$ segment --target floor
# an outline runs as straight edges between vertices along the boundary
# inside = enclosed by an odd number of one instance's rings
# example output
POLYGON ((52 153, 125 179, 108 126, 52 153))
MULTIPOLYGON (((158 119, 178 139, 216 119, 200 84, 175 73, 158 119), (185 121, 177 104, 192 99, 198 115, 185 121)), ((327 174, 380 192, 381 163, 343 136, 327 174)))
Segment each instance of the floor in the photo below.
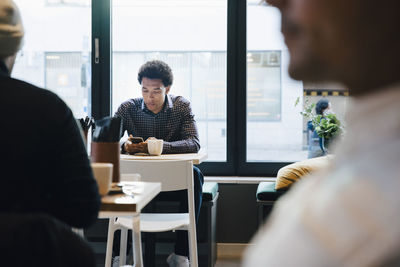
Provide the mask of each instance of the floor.
MULTIPOLYGON (((241 260, 238 258, 224 258, 220 259, 217 259, 216 264, 213 266, 216 267, 240 267, 241 260)), ((162 256, 163 257, 157 257, 156 264, 157 267, 168 267, 168 265, 165 261, 166 257, 162 256)), ((98 256, 97 263, 97 267, 104 267, 104 254, 96 254, 97 258, 98 256)))
MULTIPOLYGON (((216 264, 213 266, 216 267, 240 267, 241 260, 238 258, 225 258, 221 259, 217 259, 216 264)), ((156 267, 168 267, 168 266, 165 261, 165 257, 162 257, 162 259, 157 259, 156 267)), ((201 258, 198 260, 201 261, 201 258)), ((205 265, 201 265, 199 266, 203 266, 205 265)), ((200 261, 199 264, 201 264, 200 261)))
MULTIPOLYGON (((240 263, 241 263, 240 259, 232 258, 225 258, 223 259, 217 259, 217 261, 214 267, 240 267, 240 263)), ((162 259, 157 259, 157 263, 156 266, 159 267, 168 267, 168 264, 166 263, 164 258, 162 259)), ((104 267, 104 255, 102 255, 101 259, 99 258, 97 263, 97 267, 104 267)))
POLYGON ((223 259, 217 259, 216 265, 213 267, 238 267, 242 266, 239 264, 241 263, 240 259, 236 258, 228 259, 230 258, 227 258, 223 259))
MULTIPOLYGON (((105 237, 101 236, 102 237, 92 237, 90 243, 95 253, 96 257, 97 267, 104 267, 106 245, 105 241, 105 237)), ((166 263, 166 259, 171 251, 173 251, 173 244, 167 244, 163 246, 159 245, 157 248, 158 254, 156 257, 156 267, 168 267, 168 264, 166 263)), ((238 258, 219 258, 214 266, 215 267, 240 267, 241 260, 238 258)), ((205 267, 207 260, 205 253, 201 253, 199 256, 199 263, 200 267, 205 267)), ((95 226, 101 228, 96 232, 101 232, 102 228, 107 227, 99 224, 95 226)), ((92 229, 95 231, 97 229, 92 229)))

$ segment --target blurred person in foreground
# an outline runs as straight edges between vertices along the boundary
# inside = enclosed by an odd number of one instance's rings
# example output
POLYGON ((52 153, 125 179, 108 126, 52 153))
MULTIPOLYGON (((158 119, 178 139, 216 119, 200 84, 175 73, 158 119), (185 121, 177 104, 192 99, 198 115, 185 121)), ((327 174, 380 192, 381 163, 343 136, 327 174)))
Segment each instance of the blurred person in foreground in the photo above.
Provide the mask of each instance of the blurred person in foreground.
POLYGON ((282 30, 290 55, 289 73, 294 79, 308 81, 339 81, 349 88, 353 101, 348 114, 346 135, 334 152, 336 156, 330 167, 298 182, 277 204, 266 225, 261 228, 253 240, 253 244, 245 254, 243 265, 247 267, 268 266, 352 266, 400 266, 400 106, 400 15, 400 0, 377 1, 369 0, 268 0, 269 4, 276 6, 282 12, 282 30))
MULTIPOLYGON (((138 73, 138 81, 141 86, 142 97, 128 100, 121 104, 115 115, 121 117, 123 121, 123 132, 127 131, 129 135, 146 139, 154 137, 158 139, 163 139, 163 153, 197 153, 200 148, 200 144, 198 132, 195 119, 191 109, 190 102, 181 96, 177 96, 169 94, 173 81, 173 74, 171 69, 165 62, 158 60, 151 60, 141 66, 138 73)), ((188 250, 188 240, 187 231, 177 231, 177 241, 175 245, 175 252, 170 254, 167 260, 170 267, 189 267, 188 250)), ((199 168, 193 166, 193 173, 195 212, 196 222, 198 221, 202 200, 202 186, 204 181, 204 177, 199 168)), ((178 200, 180 203, 180 212, 187 212, 187 194, 183 191, 178 191, 174 192, 163 192, 153 201, 164 200, 178 200)), ((122 143, 121 153, 147 153, 147 143, 143 142, 136 144, 128 140, 122 143)))
POLYGON ((1 185, 3 190, 0 195, 1 213, 42 213, 51 215, 70 226, 82 228, 90 225, 95 222, 100 206, 100 198, 96 182, 93 175, 81 134, 71 111, 63 101, 53 93, 30 84, 10 77, 14 64, 16 56, 22 45, 24 32, 18 8, 11 0, 0 0, 0 100, 1 128, 0 133, 1 147, 1 185))

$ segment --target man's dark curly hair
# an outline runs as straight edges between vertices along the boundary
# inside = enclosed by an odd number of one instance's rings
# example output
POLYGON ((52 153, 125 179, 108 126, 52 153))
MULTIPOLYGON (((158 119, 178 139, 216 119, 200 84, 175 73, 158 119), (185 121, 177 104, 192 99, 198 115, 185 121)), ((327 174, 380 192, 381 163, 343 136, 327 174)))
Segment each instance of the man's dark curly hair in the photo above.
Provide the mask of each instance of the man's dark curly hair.
POLYGON ((173 76, 171 68, 164 62, 159 60, 151 60, 142 65, 139 70, 138 75, 138 80, 141 85, 143 77, 145 77, 151 79, 161 79, 164 86, 166 87, 172 85, 173 81, 173 76))

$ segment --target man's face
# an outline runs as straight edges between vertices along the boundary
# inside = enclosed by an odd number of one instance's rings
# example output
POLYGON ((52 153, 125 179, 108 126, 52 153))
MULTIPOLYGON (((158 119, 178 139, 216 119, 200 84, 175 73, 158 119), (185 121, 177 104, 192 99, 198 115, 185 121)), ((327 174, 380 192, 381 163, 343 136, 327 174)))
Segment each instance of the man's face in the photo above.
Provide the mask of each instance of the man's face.
POLYGON ((392 15, 390 9, 397 5, 394 0, 389 0, 384 3, 369 0, 267 0, 267 2, 279 8, 282 14, 282 32, 291 57, 290 59, 289 72, 292 77, 299 80, 314 81, 333 80, 353 85, 355 80, 366 75, 368 66, 371 66, 371 57, 375 57, 382 45, 382 38, 386 38, 382 32, 389 25, 389 21, 384 17, 392 15))
POLYGON ((147 108, 151 111, 156 114, 160 112, 162 110, 165 99, 166 93, 167 95, 169 91, 171 86, 165 87, 164 86, 161 79, 151 79, 144 77, 142 79, 142 95, 147 108))

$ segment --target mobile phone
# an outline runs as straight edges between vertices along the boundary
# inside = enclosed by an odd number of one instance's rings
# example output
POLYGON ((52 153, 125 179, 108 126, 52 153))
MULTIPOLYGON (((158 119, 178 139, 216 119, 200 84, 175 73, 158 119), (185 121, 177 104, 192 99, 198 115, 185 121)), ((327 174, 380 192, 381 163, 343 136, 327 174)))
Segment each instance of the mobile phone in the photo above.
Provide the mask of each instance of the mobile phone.
POLYGON ((145 141, 143 139, 142 137, 130 137, 129 139, 132 143, 137 144, 145 141))

